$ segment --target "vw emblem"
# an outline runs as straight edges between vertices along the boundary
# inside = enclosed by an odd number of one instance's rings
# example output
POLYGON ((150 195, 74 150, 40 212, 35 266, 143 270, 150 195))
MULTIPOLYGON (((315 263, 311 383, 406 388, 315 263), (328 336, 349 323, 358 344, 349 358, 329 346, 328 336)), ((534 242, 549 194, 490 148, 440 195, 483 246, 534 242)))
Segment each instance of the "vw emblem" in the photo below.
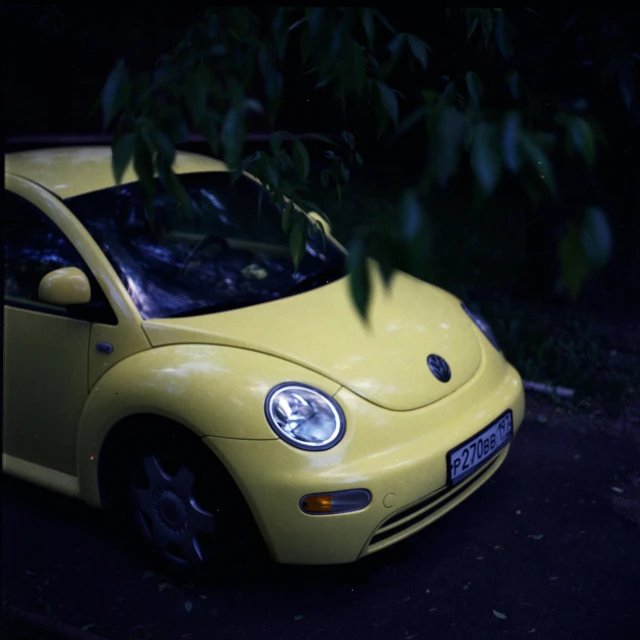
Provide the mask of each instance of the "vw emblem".
POLYGON ((451 377, 451 371, 447 362, 441 357, 435 354, 432 354, 427 357, 427 364, 434 377, 443 383, 449 381, 451 377))

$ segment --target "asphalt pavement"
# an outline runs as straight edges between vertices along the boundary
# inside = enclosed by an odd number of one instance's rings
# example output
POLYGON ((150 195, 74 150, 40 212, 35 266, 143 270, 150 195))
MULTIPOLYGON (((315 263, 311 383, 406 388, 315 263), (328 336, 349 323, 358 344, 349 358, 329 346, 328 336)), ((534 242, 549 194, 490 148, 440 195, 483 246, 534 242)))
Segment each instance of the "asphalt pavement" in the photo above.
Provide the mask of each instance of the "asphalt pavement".
POLYGON ((100 512, 6 477, 3 506, 3 600, 13 606, 112 640, 310 639, 339 638, 380 640, 519 638, 640 639, 640 527, 613 507, 640 475, 639 448, 626 440, 574 428, 525 422, 505 464, 483 488, 445 517, 407 541, 353 565, 330 567, 289 567, 272 564, 223 585, 174 584, 165 576, 152 574, 100 512))

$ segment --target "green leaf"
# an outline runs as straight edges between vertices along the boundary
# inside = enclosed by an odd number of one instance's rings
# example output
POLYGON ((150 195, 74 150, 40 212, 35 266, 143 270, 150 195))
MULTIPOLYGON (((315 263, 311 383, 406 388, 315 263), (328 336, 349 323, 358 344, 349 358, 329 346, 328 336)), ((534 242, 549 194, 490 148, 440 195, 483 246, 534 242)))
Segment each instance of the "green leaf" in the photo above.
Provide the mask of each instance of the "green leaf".
POLYGON ((137 135, 135 141, 133 163, 134 170, 144 188, 146 199, 147 215, 150 220, 153 220, 154 210, 153 198, 155 193, 154 169, 152 153, 148 146, 141 135, 137 135))
MULTIPOLYGON (((450 106, 454 103, 456 96, 456 89, 455 82, 448 82, 445 88, 440 95, 437 96, 437 101, 435 106, 438 108, 442 108, 446 106, 450 106)), ((429 91, 423 91, 423 96, 427 105, 430 106, 431 101, 433 98, 433 94, 429 91)))
POLYGON ((491 194, 496 187, 500 178, 502 165, 501 156, 498 150, 495 137, 493 133, 493 128, 488 123, 480 122, 477 127, 473 144, 471 151, 471 165, 475 175, 485 194, 491 194))
POLYGON ((576 300, 586 281, 591 270, 588 258, 584 249, 577 226, 572 223, 569 226, 565 235, 560 242, 558 246, 562 281, 572 299, 576 300))
POLYGON ((392 33, 395 35, 396 31, 391 25, 387 19, 378 9, 372 8, 371 11, 376 18, 392 33))
POLYGON ((390 41, 387 47, 389 51, 394 62, 397 60, 402 50, 404 44, 406 40, 405 34, 399 33, 394 36, 390 41))
POLYGON ((479 110, 480 104, 480 100, 483 95, 483 89, 481 80, 478 74, 472 71, 468 71, 465 76, 466 84, 469 96, 476 110, 479 110))
POLYGON ((574 148, 580 152, 586 163, 590 166, 595 165, 596 155, 596 145, 594 133, 589 124, 585 119, 579 116, 570 116, 567 120, 567 132, 569 143, 569 148, 570 152, 574 148))
POLYGON ((349 147, 352 151, 355 147, 355 139, 354 134, 348 131, 343 131, 342 133, 342 137, 345 143, 349 147))
POLYGON ((499 50, 505 60, 510 60, 513 55, 513 28, 511 24, 505 16, 504 13, 500 13, 496 22, 496 38, 499 50))
POLYGON ((349 282, 352 299, 361 318, 366 321, 367 317, 367 311, 370 299, 370 292, 371 286, 366 256, 366 250, 363 238, 357 238, 351 243, 347 259, 347 265, 349 273, 349 282))
POLYGON ((404 119, 400 125, 398 133, 401 135, 403 135, 409 131, 419 123, 423 122, 428 112, 428 107, 420 107, 416 109, 404 119))
POLYGON ((282 215, 282 228, 285 234, 288 236, 290 235, 293 224, 293 220, 294 208, 293 203, 290 199, 286 205, 282 215))
POLYGON ((307 18, 306 16, 302 18, 293 23, 289 28, 289 31, 292 32, 296 29, 302 25, 303 25, 308 22, 307 18))
POLYGON ((219 137, 217 124, 211 112, 205 112, 199 126, 200 131, 207 141, 213 155, 217 156, 219 152, 219 137))
POLYGON ((256 151, 247 156, 241 161, 240 165, 236 171, 232 173, 231 183, 234 184, 242 175, 244 171, 251 173, 255 164, 259 162, 264 152, 256 151))
POLYGON ((478 9, 464 9, 467 31, 467 42, 470 41, 474 33, 480 22, 480 13, 478 9))
POLYGON ((389 289, 395 270, 394 258, 395 258, 393 243, 392 244, 388 238, 378 238, 375 257, 378 264, 385 288, 389 289))
POLYGON ((223 149, 225 163, 234 169, 239 162, 242 155, 244 139, 245 139, 245 120, 244 115, 239 108, 230 108, 227 112, 223 121, 221 132, 221 141, 223 149))
POLYGON ((170 166, 173 164, 175 157, 175 147, 170 137, 164 131, 154 128, 150 128, 148 133, 152 146, 163 162, 170 166))
POLYGON ((503 613, 500 612, 496 610, 493 610, 493 615, 497 618, 502 620, 507 619, 507 616, 503 613))
POLYGON ((176 106, 170 106, 163 110, 163 117, 158 118, 158 123, 175 142, 182 142, 186 141, 189 135, 189 129, 185 118, 184 117, 182 109, 176 106))
POLYGON ((508 84, 510 92, 515 100, 518 100, 520 96, 520 77, 517 71, 509 71, 505 76, 505 82, 508 84))
POLYGON ((325 7, 315 7, 313 8, 306 8, 307 14, 307 20, 311 34, 314 38, 317 36, 324 25, 325 21, 325 7))
POLYGON ((124 64, 124 60, 120 59, 115 67, 108 76, 102 94, 102 103, 104 119, 104 127, 107 128, 111 123, 113 119, 125 104, 128 98, 130 88, 128 71, 124 64))
POLYGON ((530 161, 532 166, 544 182, 547 187, 552 193, 556 193, 556 185, 553 170, 547 155, 541 147, 528 135, 521 131, 520 136, 520 147, 523 151, 525 155, 530 161))
POLYGON ((356 152, 355 155, 355 157, 357 164, 362 165, 363 163, 363 159, 360 153, 356 152))
POLYGON ((276 157, 277 166, 282 173, 286 173, 293 169, 294 169, 294 165, 293 160, 289 154, 286 151, 282 150, 276 157))
POLYGON ((384 109, 397 128, 398 122, 398 101, 395 92, 387 85, 378 81, 377 84, 379 92, 381 103, 384 109))
POLYGON ((281 95, 283 86, 283 79, 281 73, 276 67, 272 55, 268 49, 263 46, 260 50, 258 57, 259 66, 263 75, 266 96, 271 101, 279 99, 281 95))
POLYGON ((310 159, 306 148, 304 144, 297 139, 293 144, 293 161, 296 172, 304 183, 308 178, 310 167, 310 159))
POLYGON ((401 234, 404 240, 408 242, 412 241, 421 228, 424 214, 422 207, 413 191, 408 191, 404 197, 401 206, 401 234))
POLYGON ((490 8, 486 8, 481 11, 481 21, 482 37, 485 50, 488 48, 489 43, 494 26, 494 19, 490 8))
POLYGON ((184 88, 184 93, 187 103, 193 124, 197 127, 205 113, 207 100, 207 92, 205 83, 203 79, 203 74, 200 68, 187 75, 184 88))
POLYGON ((580 236, 583 248, 587 257, 594 267, 599 268, 603 267, 609 260, 612 252, 613 241, 612 232, 605 212, 600 208, 596 206, 591 206, 586 208, 583 224, 581 229, 580 236))
POLYGON ((129 165, 133 157, 136 135, 133 133, 129 133, 120 137, 113 146, 112 153, 112 169, 116 183, 120 184, 124 173, 129 165))
POLYGON ((339 169, 341 177, 342 177, 345 183, 348 182, 350 176, 350 172, 343 161, 340 161, 339 165, 339 169))
POLYGON ((289 238, 289 246, 294 265, 294 269, 297 271, 306 252, 307 228, 307 217, 302 215, 297 217, 293 225, 289 238))
POLYGON ((408 34, 407 39, 410 49, 416 59, 425 71, 427 68, 427 47, 426 43, 419 38, 413 35, 408 34))
POLYGON ((373 49, 375 36, 375 26, 373 17, 372 13, 370 9, 365 8, 361 10, 361 17, 363 28, 365 32, 369 49, 373 49))
POLYGON ((325 228, 319 221, 315 220, 309 220, 310 227, 311 233, 314 237, 316 233, 319 233, 322 239, 323 247, 326 251, 326 233, 325 228))
POLYGON ((266 154, 262 154, 260 159, 256 168, 256 175, 264 185, 274 190, 279 187, 280 179, 280 174, 275 159, 266 154))
POLYGON ((274 43, 276 47, 277 56, 281 61, 284 57, 289 37, 289 30, 285 18, 288 9, 284 7, 278 7, 275 12, 272 22, 271 29, 274 43))
POLYGON ((320 177, 322 185, 326 188, 329 185, 332 174, 332 172, 328 169, 324 169, 321 173, 320 177))
POLYGON ((522 164, 522 156, 519 143, 521 125, 519 112, 511 111, 506 115, 502 138, 503 144, 503 150, 505 165, 512 173, 516 174, 519 170, 522 164))
POLYGON ((261 114, 264 112, 263 108, 261 104, 258 100, 252 99, 246 99, 244 102, 244 111, 251 111, 255 113, 261 114))
POLYGON ((278 154, 282 147, 282 135, 278 132, 273 132, 269 137, 270 146, 274 155, 278 154))
POLYGON ((160 160, 157 165, 159 176, 163 185, 167 191, 176 201, 181 211, 190 216, 193 212, 191 199, 183 184, 169 165, 160 160))

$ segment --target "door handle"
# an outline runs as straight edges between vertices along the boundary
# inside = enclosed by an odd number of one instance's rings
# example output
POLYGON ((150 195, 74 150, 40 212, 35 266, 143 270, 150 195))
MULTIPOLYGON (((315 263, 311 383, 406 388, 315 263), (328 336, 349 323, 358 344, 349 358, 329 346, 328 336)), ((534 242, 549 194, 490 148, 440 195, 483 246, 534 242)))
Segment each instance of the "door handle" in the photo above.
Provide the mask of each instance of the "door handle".
POLYGON ((97 351, 102 352, 100 353, 111 354, 113 351, 113 345, 109 343, 105 342, 97 342, 96 347, 97 351))

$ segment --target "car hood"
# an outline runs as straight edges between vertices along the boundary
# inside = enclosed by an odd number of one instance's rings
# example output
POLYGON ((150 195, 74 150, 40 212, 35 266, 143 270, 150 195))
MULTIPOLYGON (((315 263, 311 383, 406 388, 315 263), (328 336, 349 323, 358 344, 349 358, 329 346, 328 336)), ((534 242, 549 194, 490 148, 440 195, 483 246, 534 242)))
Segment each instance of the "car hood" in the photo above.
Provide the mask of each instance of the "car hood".
POLYGON ((447 292, 402 273, 396 273, 389 289, 385 289, 376 267, 371 267, 372 291, 367 323, 363 322, 355 311, 349 292, 349 278, 344 278, 313 290, 270 302, 230 311, 193 317, 144 321, 143 326, 153 347, 182 343, 197 343, 229 346, 257 351, 291 361, 322 374, 371 402, 392 410, 411 410, 428 405, 455 391, 471 379, 481 365, 482 353, 477 332, 456 298, 447 292), (444 383, 435 378, 425 362, 430 354, 437 354, 447 361, 451 370, 451 379, 444 383))

